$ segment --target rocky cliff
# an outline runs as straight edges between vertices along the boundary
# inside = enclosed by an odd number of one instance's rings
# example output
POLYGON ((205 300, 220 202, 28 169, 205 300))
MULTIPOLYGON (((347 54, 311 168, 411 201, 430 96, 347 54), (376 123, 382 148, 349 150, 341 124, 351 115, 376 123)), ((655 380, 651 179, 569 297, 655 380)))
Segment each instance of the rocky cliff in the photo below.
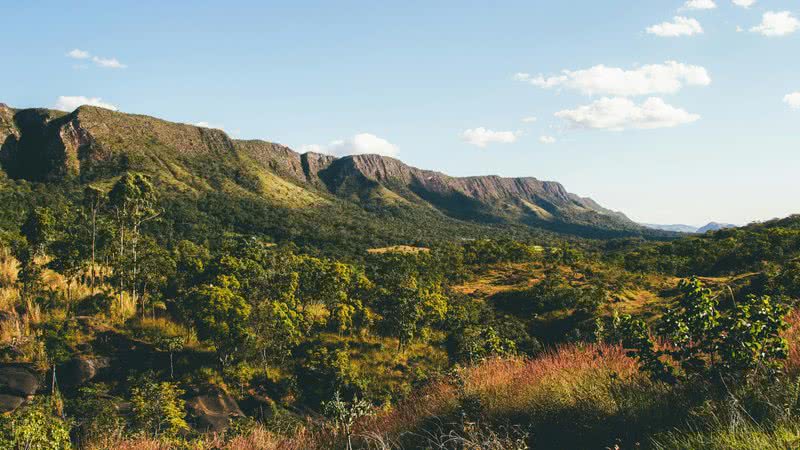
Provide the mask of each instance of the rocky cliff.
POLYGON ((94 107, 83 106, 70 113, 39 109, 16 110, 0 104, 0 163, 9 177, 40 181, 52 181, 72 177, 88 182, 109 178, 128 170, 147 172, 161 183, 181 192, 200 192, 212 190, 242 190, 287 203, 300 199, 303 206, 330 200, 352 202, 372 212, 386 206, 432 210, 455 219, 488 223, 518 223, 546 227, 557 231, 584 228, 637 231, 642 229, 622 214, 602 207, 592 200, 569 193, 560 183, 528 177, 510 178, 495 176, 454 177, 438 172, 411 167, 396 159, 377 155, 356 155, 339 158, 315 153, 300 154, 283 145, 259 140, 233 140, 221 130, 170 122, 147 116, 122 113, 94 107))

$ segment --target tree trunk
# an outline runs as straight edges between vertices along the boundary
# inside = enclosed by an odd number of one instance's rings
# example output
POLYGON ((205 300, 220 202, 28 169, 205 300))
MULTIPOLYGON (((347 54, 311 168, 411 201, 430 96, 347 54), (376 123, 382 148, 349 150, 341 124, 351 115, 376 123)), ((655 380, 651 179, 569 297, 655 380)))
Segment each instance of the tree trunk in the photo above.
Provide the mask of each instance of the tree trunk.
POLYGON ((96 223, 97 209, 93 205, 92 212, 92 225, 91 248, 91 293, 93 297, 95 294, 96 270, 96 263, 96 223))

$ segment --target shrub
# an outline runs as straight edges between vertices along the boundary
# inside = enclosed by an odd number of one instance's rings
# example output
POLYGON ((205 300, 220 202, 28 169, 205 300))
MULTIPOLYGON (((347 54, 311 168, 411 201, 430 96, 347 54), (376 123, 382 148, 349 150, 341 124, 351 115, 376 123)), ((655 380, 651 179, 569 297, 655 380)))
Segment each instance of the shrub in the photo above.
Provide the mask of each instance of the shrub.
POLYGON ((188 425, 185 420, 185 414, 184 401, 179 398, 185 392, 178 387, 176 383, 156 381, 153 373, 147 373, 130 381, 132 386, 130 393, 130 399, 132 404, 134 429, 147 436, 171 438, 188 429, 188 425))
POLYGON ((70 437, 70 423, 59 417, 56 413, 56 399, 52 397, 45 397, 36 399, 31 403, 19 409, 9 416, 0 417, 0 447, 5 449, 32 450, 59 450, 71 448, 70 437))

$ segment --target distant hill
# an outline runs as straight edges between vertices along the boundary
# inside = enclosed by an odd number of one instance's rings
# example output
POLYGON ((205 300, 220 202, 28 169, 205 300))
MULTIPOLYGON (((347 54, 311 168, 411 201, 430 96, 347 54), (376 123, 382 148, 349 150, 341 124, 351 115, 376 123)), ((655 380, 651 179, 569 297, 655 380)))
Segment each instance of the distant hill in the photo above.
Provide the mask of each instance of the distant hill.
POLYGON ((693 226, 689 225, 679 224, 664 225, 660 224, 655 224, 641 223, 642 226, 653 229, 660 230, 675 232, 684 233, 697 233, 698 227, 693 226))
POLYGON ((701 227, 690 226, 692 225, 677 224, 667 225, 641 223, 641 225, 648 228, 659 230, 683 233, 700 234, 710 231, 715 231, 730 228, 735 228, 738 226, 734 224, 711 222, 701 227))
POLYGON ((734 224, 725 223, 711 222, 706 225, 698 229, 696 233, 703 233, 711 231, 715 231, 723 229, 734 228, 739 227, 734 224))
MULTIPOLYGON (((0 164, 9 178, 51 183, 73 180, 82 183, 102 184, 127 171, 143 172, 151 176, 158 187, 170 198, 215 199, 227 207, 246 198, 272 213, 264 215, 262 228, 288 228, 280 221, 299 213, 308 224, 313 224, 316 214, 327 222, 336 222, 347 216, 347 226, 357 227, 354 221, 369 222, 373 227, 361 227, 362 232, 381 233, 390 226, 395 238, 420 239, 434 231, 465 236, 498 227, 547 231, 591 237, 611 237, 636 235, 659 236, 619 213, 604 208, 592 200, 570 193, 559 183, 531 178, 505 178, 497 176, 453 177, 437 172, 413 168, 396 159, 377 155, 356 155, 339 158, 315 153, 298 153, 283 145, 257 140, 234 140, 220 130, 170 122, 147 116, 128 114, 95 107, 83 106, 70 113, 41 109, 12 109, 0 103, 0 164)), ((222 222, 236 218, 216 217, 222 222)))

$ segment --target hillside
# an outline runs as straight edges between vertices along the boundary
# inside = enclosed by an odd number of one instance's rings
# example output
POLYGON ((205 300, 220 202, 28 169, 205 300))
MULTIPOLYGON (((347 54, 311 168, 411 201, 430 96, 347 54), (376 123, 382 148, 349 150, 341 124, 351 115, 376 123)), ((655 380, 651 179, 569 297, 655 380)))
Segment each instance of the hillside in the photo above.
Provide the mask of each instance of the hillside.
MULTIPOLYGON (((301 215, 318 217, 341 222, 341 216, 346 215, 375 224, 375 229, 391 229, 383 241, 413 241, 455 230, 464 237, 480 236, 497 227, 516 229, 515 233, 528 233, 543 230, 589 237, 607 237, 637 235, 658 236, 658 232, 648 231, 628 219, 624 214, 605 209, 592 200, 571 194, 559 183, 527 178, 508 178, 485 176, 459 178, 408 166, 397 159, 376 155, 356 155, 339 158, 313 153, 300 154, 283 145, 258 140, 233 140, 220 130, 169 122, 146 116, 127 114, 84 105, 71 113, 39 109, 15 110, 0 104, 0 164, 10 178, 52 183, 76 180, 82 183, 104 184, 127 171, 142 172, 152 177, 156 185, 170 196, 197 199, 226 196, 237 202, 247 199, 260 205, 257 209, 280 210, 278 214, 265 214, 271 218, 301 215), (410 226, 398 226, 386 224, 399 219, 410 226)), ((273 220, 273 227, 285 228, 273 220)))

